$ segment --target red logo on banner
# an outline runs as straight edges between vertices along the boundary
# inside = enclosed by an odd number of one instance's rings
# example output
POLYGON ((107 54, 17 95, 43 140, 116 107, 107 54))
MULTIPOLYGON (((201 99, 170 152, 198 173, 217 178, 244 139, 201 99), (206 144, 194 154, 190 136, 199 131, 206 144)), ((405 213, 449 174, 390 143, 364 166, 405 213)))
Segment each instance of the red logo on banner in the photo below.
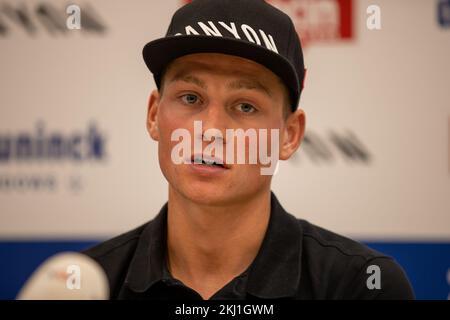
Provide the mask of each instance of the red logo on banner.
POLYGON ((351 39, 353 36, 353 23, 352 0, 269 0, 268 2, 289 15, 292 19, 304 47, 314 42, 334 41, 351 39))
MULTIPOLYGON (((303 48, 314 42, 326 42, 333 41, 348 40, 353 38, 353 17, 352 0, 266 0, 271 4, 287 14, 291 17, 301 40, 303 48)), ((183 5, 192 1, 187 0, 182 0, 183 5)))

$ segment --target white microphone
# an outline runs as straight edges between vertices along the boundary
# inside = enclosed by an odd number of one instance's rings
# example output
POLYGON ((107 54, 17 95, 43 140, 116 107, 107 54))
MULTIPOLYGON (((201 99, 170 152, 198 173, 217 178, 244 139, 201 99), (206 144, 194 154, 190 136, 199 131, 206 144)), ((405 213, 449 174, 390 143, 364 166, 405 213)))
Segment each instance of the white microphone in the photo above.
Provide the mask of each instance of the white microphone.
POLYGON ((109 298, 109 287, 106 275, 102 268, 94 260, 87 256, 80 253, 72 252, 67 252, 54 255, 45 261, 34 272, 22 288, 17 297, 18 300, 105 300, 109 298))

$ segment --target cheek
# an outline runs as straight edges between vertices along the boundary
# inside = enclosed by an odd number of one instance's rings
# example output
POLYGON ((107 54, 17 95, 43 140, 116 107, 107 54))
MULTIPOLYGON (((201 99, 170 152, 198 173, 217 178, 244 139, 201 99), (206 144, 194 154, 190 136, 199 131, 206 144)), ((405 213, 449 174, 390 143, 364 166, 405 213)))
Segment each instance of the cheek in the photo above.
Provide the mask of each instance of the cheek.
POLYGON ((257 134, 257 144, 258 156, 263 155, 269 157, 273 154, 272 152, 274 149, 280 151, 281 142, 282 142, 284 134, 284 129, 283 124, 280 120, 274 119, 274 120, 266 123, 264 127, 260 127, 257 134))
POLYGON ((271 182, 271 176, 261 174, 261 165, 241 165, 236 174, 237 180, 233 181, 235 185, 231 185, 230 189, 240 190, 245 193, 253 194, 259 191, 259 190, 263 190, 269 187, 271 182))
POLYGON ((169 146, 172 144, 176 144, 176 142, 171 143, 171 136, 173 132, 177 129, 181 128, 185 128, 189 130, 192 125, 193 124, 189 125, 189 121, 184 117, 178 115, 172 110, 170 110, 170 106, 165 104, 161 104, 158 116, 158 125, 160 133, 161 139, 163 141, 159 142, 165 146, 163 147, 169 146))
POLYGON ((158 146, 159 158, 160 165, 163 171, 169 171, 173 173, 179 169, 179 166, 173 163, 171 157, 172 151, 175 146, 180 143, 180 140, 171 141, 171 138, 174 131, 181 128, 186 129, 190 132, 191 137, 193 137, 193 124, 189 118, 180 116, 170 110, 170 106, 162 105, 159 111, 158 117, 158 121, 159 133, 160 137, 158 146))
POLYGON ((161 167, 167 167, 170 156, 172 145, 176 143, 171 141, 171 136, 173 131, 177 128, 181 127, 181 124, 176 121, 176 118, 169 116, 171 115, 167 112, 167 108, 161 104, 158 116, 159 140, 158 147, 160 163, 161 167))

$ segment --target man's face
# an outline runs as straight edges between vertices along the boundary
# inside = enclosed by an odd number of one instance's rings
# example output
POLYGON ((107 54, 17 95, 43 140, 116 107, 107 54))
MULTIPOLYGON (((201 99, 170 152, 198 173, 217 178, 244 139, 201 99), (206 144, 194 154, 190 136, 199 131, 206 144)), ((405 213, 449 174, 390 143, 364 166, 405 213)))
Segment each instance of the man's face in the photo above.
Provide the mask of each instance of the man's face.
POLYGON ((270 189, 271 175, 261 175, 261 163, 248 164, 249 138, 245 144, 246 164, 236 164, 237 155, 235 150, 234 163, 227 163, 225 156, 227 142, 226 129, 256 129, 267 129, 268 145, 270 141, 270 129, 279 129, 279 141, 282 145, 286 133, 286 123, 283 111, 287 93, 279 78, 264 66, 249 60, 234 56, 211 53, 202 53, 184 56, 173 61, 164 75, 162 92, 153 91, 149 104, 148 123, 153 123, 149 129, 152 138, 158 141, 159 162, 162 171, 173 191, 194 202, 209 205, 224 205, 244 201, 250 197, 270 189), (172 158, 172 149, 180 142, 171 140, 173 131, 182 128, 188 130, 191 138, 191 154, 194 155, 194 140, 201 141, 203 151, 212 141, 202 141, 202 135, 194 131, 194 121, 201 121, 203 133, 210 128, 218 129, 222 134, 223 140, 218 139, 223 146, 224 154, 218 155, 225 163, 225 168, 213 168, 200 164, 175 164, 172 158))

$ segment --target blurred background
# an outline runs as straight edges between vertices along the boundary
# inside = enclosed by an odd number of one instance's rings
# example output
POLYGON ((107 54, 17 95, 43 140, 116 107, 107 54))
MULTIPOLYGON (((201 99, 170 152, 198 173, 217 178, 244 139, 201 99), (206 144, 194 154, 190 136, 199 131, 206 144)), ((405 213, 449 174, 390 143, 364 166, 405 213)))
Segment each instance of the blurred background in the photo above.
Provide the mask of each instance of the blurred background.
MULTIPOLYGON (((409 276, 418 299, 449 299, 450 292, 450 0, 273 0, 269 1, 292 17, 304 47, 305 62, 308 72, 300 106, 307 114, 307 133, 301 148, 293 159, 282 163, 273 181, 273 190, 288 211, 315 224, 360 241, 397 259, 409 276)), ((86 0, 78 2, 34 0, 0 0, 0 299, 14 299, 19 289, 37 266, 49 256, 59 251, 80 250, 142 224, 155 216, 167 198, 167 184, 159 168, 156 143, 149 138, 145 126, 147 99, 155 84, 142 59, 141 51, 145 43, 164 35, 173 12, 187 1, 179 0, 150 1, 86 0), (70 29, 75 25, 73 3, 80 9, 81 29, 70 29)))

